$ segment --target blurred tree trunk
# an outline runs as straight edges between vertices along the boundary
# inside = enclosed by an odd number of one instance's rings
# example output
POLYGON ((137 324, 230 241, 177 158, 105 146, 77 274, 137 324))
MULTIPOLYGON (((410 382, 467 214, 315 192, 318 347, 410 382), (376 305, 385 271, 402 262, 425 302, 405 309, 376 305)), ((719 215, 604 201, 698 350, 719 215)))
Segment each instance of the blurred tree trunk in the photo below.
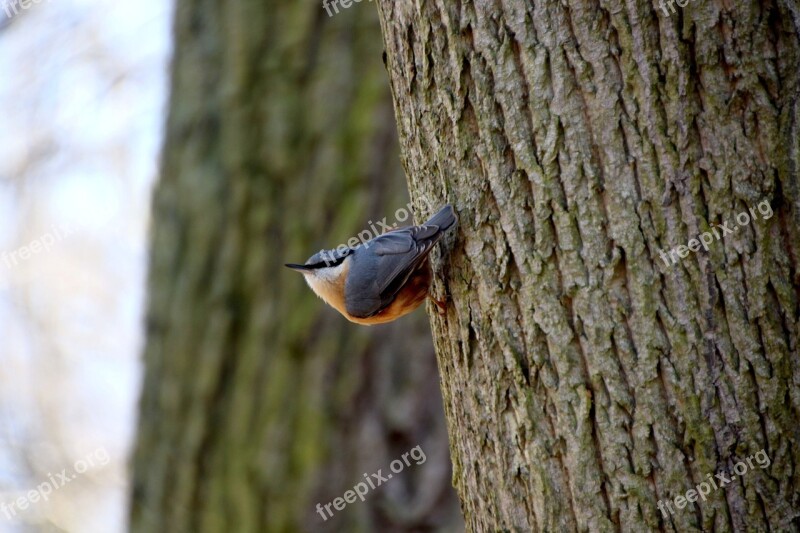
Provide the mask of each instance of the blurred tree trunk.
POLYGON ((144 382, 138 437, 133 455, 132 532, 445 531, 464 530, 451 477, 446 430, 427 318, 421 313, 393 325, 368 329, 352 325, 315 298, 300 276, 283 267, 284 261, 301 262, 324 246, 333 247, 369 228, 369 219, 394 221, 394 212, 408 203, 397 153, 396 129, 381 54, 380 28, 375 7, 363 3, 330 19, 318 2, 207 2, 179 0, 176 14, 172 88, 160 180, 155 191, 144 382), (315 505, 328 503, 380 468, 387 474, 390 463, 418 444, 428 460, 408 469, 324 521, 315 505))
POLYGON ((454 479, 470 531, 788 531, 800 527, 800 384, 798 287, 800 283, 800 115, 798 97, 800 12, 795 1, 731 2, 696 1, 667 13, 648 2, 566 0, 561 2, 420 2, 380 0, 379 5, 403 160, 413 201, 454 202, 462 224, 446 261, 436 260, 437 294, 450 293, 452 302, 446 318, 432 317, 454 465, 454 479), (726 472, 763 449, 772 462, 763 470, 758 463, 696 504, 671 502, 715 473, 726 472), (721 223, 720 239, 674 263, 660 255, 721 223), (755 209, 752 223, 736 215, 755 209))

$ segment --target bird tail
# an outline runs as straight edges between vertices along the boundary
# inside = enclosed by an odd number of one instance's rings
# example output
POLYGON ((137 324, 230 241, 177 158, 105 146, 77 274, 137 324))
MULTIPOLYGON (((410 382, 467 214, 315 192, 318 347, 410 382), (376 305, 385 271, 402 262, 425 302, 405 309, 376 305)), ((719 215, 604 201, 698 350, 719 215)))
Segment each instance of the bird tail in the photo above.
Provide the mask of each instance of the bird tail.
POLYGON ((424 223, 425 226, 438 226, 440 232, 444 232, 456 223, 458 219, 452 206, 448 204, 446 205, 437 213, 424 223))

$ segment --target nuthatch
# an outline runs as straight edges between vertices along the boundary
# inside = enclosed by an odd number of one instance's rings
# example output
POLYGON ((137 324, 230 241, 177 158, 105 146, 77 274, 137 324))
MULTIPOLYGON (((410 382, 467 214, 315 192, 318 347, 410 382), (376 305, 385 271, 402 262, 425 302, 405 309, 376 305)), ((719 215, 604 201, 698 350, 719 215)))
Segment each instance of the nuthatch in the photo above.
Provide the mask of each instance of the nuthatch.
MULTIPOLYGON (((458 221, 452 206, 446 205, 423 225, 405 227, 390 231, 352 248, 341 247, 330 251, 322 251, 312 256, 303 264, 287 264, 286 266, 302 273, 308 284, 316 294, 350 321, 365 325, 370 325, 389 322, 415 310, 427 298, 432 276, 428 256, 433 247, 442 237, 446 231, 458 221)), ((441 310, 445 304, 433 300, 441 310)))

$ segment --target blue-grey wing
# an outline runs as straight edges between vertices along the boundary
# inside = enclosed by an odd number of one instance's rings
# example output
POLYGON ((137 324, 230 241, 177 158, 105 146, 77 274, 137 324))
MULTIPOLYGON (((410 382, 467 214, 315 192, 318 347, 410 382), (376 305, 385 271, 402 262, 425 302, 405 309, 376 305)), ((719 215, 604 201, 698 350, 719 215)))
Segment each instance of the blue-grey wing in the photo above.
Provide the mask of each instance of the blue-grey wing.
POLYGON ((389 305, 414 271, 422 264, 433 247, 443 235, 444 231, 455 223, 455 216, 451 207, 447 206, 425 224, 398 229, 379 236, 359 247, 354 251, 345 287, 345 307, 351 315, 362 318, 374 315, 389 305))

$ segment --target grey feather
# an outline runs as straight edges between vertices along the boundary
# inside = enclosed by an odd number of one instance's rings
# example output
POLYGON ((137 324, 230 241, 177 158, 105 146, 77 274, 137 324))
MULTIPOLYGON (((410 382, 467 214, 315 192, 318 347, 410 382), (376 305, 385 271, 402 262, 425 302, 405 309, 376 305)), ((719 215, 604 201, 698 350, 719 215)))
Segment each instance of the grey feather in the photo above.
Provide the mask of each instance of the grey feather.
POLYGON ((348 312, 355 317, 364 318, 375 315, 389 305, 414 271, 422 265, 435 244, 440 240, 446 230, 455 224, 457 220, 452 206, 447 205, 423 225, 401 228, 381 235, 354 249, 352 255, 345 287, 345 306, 348 312))

